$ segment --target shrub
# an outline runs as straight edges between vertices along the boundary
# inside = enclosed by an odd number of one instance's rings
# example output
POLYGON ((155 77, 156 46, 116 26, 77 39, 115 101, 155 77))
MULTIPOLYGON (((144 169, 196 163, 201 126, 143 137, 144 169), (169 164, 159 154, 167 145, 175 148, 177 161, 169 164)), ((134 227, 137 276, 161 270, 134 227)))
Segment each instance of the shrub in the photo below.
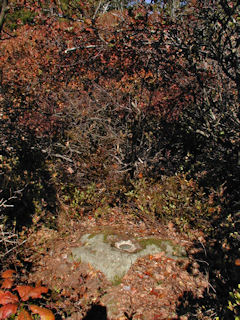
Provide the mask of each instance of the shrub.
MULTIPOLYGON (((25 303, 31 299, 37 299, 42 298, 42 294, 47 293, 49 289, 38 284, 36 286, 22 285, 17 285, 14 289, 13 286, 16 279, 16 271, 9 269, 1 273, 2 282, 0 292, 0 304, 2 305, 0 308, 0 319, 7 319, 10 315, 12 319, 15 314, 19 314, 18 315, 17 319, 24 319, 33 320, 33 318, 30 314, 26 309, 27 306, 31 310, 32 314, 38 314, 42 319, 55 320, 55 317, 51 310, 29 303, 25 303), (18 295, 15 295, 17 291, 18 295)), ((13 318, 16 319, 16 317, 13 318)))
POLYGON ((8 202, 12 200, 10 199, 6 200, 2 198, 1 200, 0 198, 0 256, 2 263, 4 259, 4 258, 9 255, 10 252, 19 245, 18 236, 14 229, 14 227, 10 229, 6 224, 7 217, 4 213, 4 209, 5 209, 12 206, 8 202))
POLYGON ((171 176, 172 177, 163 176, 159 182, 155 182, 152 180, 141 179, 137 182, 133 182, 133 189, 126 194, 128 198, 128 204, 134 208, 134 212, 138 215, 158 219, 165 221, 172 220, 182 229, 188 226, 194 227, 209 228, 210 226, 209 219, 218 213, 219 209, 213 200, 213 195, 207 197, 202 188, 201 188, 191 179, 187 179, 186 175, 182 174, 171 176))
POLYGON ((238 288, 234 290, 231 292, 230 293, 231 300, 229 300, 228 305, 228 309, 232 311, 233 315, 235 320, 239 320, 240 318, 240 288, 240 284, 238 284, 238 288))
POLYGON ((34 18, 36 15, 35 13, 30 10, 24 9, 15 8, 15 10, 7 15, 6 22, 6 27, 7 27, 12 31, 19 27, 19 21, 21 25, 30 24, 31 24, 34 22, 34 18))

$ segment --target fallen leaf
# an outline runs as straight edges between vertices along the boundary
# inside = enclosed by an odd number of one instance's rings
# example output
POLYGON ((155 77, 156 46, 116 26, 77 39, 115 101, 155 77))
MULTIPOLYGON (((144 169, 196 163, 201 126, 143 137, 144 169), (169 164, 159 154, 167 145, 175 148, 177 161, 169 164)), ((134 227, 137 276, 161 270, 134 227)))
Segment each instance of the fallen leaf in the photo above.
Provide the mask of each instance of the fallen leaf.
POLYGON ((8 291, 2 291, 1 289, 0 294, 0 304, 5 305, 9 304, 13 304, 19 302, 19 300, 17 296, 8 291))
POLYGON ((164 252, 159 252, 161 253, 154 254, 153 257, 155 260, 162 259, 164 255, 164 252))
POLYGON ((141 179, 143 178, 143 173, 141 171, 138 175, 138 178, 141 179))
POLYGON ((167 274, 168 272, 170 274, 172 271, 172 267, 169 263, 166 267, 167 274))
POLYGON ((174 226, 173 222, 170 221, 168 224, 168 227, 170 231, 174 231, 174 226))
POLYGON ((27 301, 29 298, 29 293, 33 287, 29 286, 25 286, 24 284, 23 286, 19 285, 21 286, 16 286, 16 288, 12 291, 15 291, 16 290, 20 296, 22 301, 27 301))
POLYGON ((159 292, 152 288, 151 287, 150 294, 153 295, 158 296, 159 294, 159 292))
POLYGON ((18 291, 19 294, 22 300, 22 301, 26 301, 30 298, 37 299, 35 298, 40 298, 43 296, 40 294, 45 293, 49 292, 48 291, 48 288, 44 287, 40 286, 42 287, 23 286, 17 286, 14 290, 18 291))
POLYGON ((70 174, 73 174, 74 170, 70 167, 68 167, 67 170, 70 174))
POLYGON ((45 293, 49 292, 48 291, 48 288, 44 287, 40 286, 42 287, 36 287, 31 290, 29 294, 29 298, 30 297, 34 299, 36 298, 40 298, 43 296, 40 294, 45 293))
POLYGON ((91 19, 85 19, 85 23, 88 25, 91 25, 92 23, 91 19))
POLYGON ((14 281, 14 279, 12 278, 6 278, 5 280, 4 278, 3 284, 2 282, 1 288, 5 289, 9 289, 12 288, 14 281))
POLYGON ((41 280, 40 280, 35 283, 35 287, 41 287, 41 280))
POLYGON ((236 266, 240 266, 240 259, 239 258, 235 260, 235 264, 236 266))
POLYGON ((19 307, 15 304, 9 304, 2 306, 0 309, 0 320, 6 319, 11 315, 15 314, 17 311, 17 307, 19 307))
POLYGON ((55 320, 55 317, 51 310, 34 305, 30 305, 32 306, 29 306, 29 309, 33 312, 31 313, 38 314, 39 314, 41 320, 55 320))
POLYGON ((1 274, 1 277, 5 279, 8 278, 13 278, 13 275, 14 277, 16 273, 15 270, 9 269, 5 271, 1 274))
POLYGON ((29 312, 23 309, 19 314, 17 318, 17 320, 33 320, 33 319, 29 313, 29 312))

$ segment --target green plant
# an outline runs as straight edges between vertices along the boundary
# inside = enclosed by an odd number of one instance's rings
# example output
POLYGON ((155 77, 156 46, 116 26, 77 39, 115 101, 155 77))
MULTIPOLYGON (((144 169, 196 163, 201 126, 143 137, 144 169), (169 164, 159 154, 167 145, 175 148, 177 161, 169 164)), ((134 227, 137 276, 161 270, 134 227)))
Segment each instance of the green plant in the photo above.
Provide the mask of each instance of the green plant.
POLYGON ((33 11, 25 9, 19 9, 9 13, 7 15, 6 22, 6 26, 12 31, 16 29, 19 25, 19 21, 22 25, 28 24, 32 24, 36 15, 33 11))
POLYGON ((231 298, 232 299, 228 301, 228 309, 232 311, 235 320, 240 320, 240 284, 238 284, 238 288, 233 290, 234 291, 229 293, 231 298))
POLYGON ((161 181, 155 182, 152 180, 141 179, 137 182, 133 182, 133 189, 125 194, 128 198, 128 203, 133 207, 136 214, 148 217, 154 219, 159 219, 164 221, 173 220, 181 229, 187 225, 190 225, 196 227, 209 226, 208 220, 211 215, 217 213, 218 209, 214 204, 210 198, 208 198, 201 188, 191 179, 187 179, 186 175, 182 174, 169 177, 164 176, 161 181))
POLYGON ((101 198, 99 197, 99 193, 95 184, 96 183, 92 183, 88 185, 84 188, 81 188, 70 183, 70 184, 61 187, 61 194, 60 198, 62 199, 63 203, 69 206, 71 212, 73 216, 77 217, 83 215, 81 214, 86 213, 93 210, 98 207, 101 203, 101 198))

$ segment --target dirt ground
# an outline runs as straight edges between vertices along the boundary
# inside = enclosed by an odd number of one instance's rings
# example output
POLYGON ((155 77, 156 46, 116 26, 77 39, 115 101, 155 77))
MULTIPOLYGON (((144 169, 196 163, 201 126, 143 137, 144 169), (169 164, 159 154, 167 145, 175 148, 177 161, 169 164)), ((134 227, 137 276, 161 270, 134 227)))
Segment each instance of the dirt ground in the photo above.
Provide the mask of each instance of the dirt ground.
POLYGON ((207 276, 200 273, 198 262, 193 259, 193 254, 197 252, 193 243, 200 242, 204 247, 204 240, 201 233, 196 231, 192 235, 178 234, 171 222, 167 225, 149 221, 144 222, 132 217, 127 216, 115 207, 112 212, 101 218, 84 217, 79 221, 73 220, 63 214, 59 216, 58 231, 46 228, 41 228, 31 234, 26 245, 26 261, 32 261, 32 270, 28 280, 32 282, 40 281, 50 289, 52 293, 51 299, 48 306, 56 310, 57 319, 79 320, 84 319, 100 319, 119 320, 128 319, 141 320, 188 319, 187 315, 179 317, 176 313, 176 308, 179 302, 186 292, 192 292, 193 296, 200 297, 208 286, 207 276), (188 253, 188 258, 175 260, 165 256, 164 252, 139 258, 131 267, 129 271, 119 283, 111 284, 101 272, 84 263, 69 262, 67 258, 72 247, 79 245, 79 240, 83 234, 97 232, 107 226, 135 237, 147 237, 152 236, 171 240, 180 245, 185 247, 188 253))

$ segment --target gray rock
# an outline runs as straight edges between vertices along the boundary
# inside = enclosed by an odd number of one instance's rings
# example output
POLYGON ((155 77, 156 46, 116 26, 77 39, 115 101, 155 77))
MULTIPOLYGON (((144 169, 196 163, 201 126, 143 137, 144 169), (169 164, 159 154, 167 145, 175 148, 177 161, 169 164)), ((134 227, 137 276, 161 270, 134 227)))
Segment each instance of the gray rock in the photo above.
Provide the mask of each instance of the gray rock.
POLYGON ((107 231, 106 233, 90 234, 85 234, 80 240, 82 245, 71 250, 71 255, 67 258, 71 261, 75 261, 88 263, 94 268, 103 272, 107 279, 114 284, 119 284, 122 278, 128 271, 132 264, 140 257, 146 256, 150 254, 153 255, 164 251, 167 256, 174 259, 186 257, 186 252, 184 248, 175 244, 171 241, 152 238, 135 239, 127 235, 123 235, 107 231))

